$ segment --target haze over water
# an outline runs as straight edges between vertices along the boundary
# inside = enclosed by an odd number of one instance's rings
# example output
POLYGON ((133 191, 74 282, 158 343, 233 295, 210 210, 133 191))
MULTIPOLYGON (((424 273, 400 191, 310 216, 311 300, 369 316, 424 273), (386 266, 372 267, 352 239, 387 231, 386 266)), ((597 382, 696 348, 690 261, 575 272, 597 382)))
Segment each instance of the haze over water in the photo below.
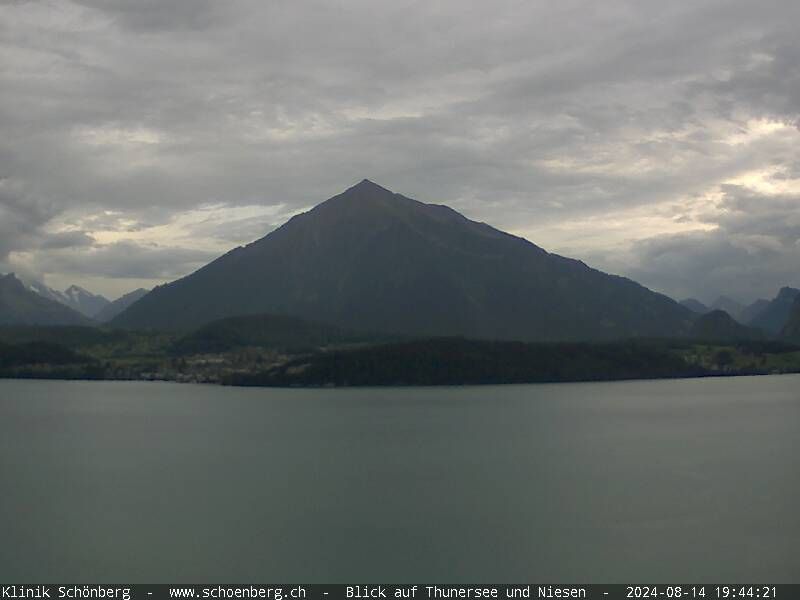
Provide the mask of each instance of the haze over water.
POLYGON ((245 389, 155 383, 0 381, 0 532, 0 580, 14 582, 424 582, 664 582, 800 582, 800 375, 768 377, 517 386, 311 390, 245 389))

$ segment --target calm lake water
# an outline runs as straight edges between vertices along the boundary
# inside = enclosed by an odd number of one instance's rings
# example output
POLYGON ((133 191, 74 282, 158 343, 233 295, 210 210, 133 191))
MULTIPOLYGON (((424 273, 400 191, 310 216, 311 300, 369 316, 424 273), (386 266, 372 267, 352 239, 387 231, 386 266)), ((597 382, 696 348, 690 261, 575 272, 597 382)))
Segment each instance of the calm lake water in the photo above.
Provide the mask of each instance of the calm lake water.
POLYGON ((619 583, 624 582, 800 582, 800 376, 612 383, 433 388, 309 390, 242 389, 157 383, 0 381, 0 581, 7 582, 443 582, 619 583))

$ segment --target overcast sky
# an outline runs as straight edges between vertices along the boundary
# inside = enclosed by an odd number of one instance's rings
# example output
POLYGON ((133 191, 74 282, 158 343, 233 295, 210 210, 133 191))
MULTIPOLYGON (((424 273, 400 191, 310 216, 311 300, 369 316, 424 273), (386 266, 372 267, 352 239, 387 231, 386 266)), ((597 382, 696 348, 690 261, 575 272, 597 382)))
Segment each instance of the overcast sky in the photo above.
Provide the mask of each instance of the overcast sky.
POLYGON ((448 204, 472 218, 524 236, 542 247, 630 277, 677 298, 695 296, 707 301, 722 293, 744 301, 773 296, 781 285, 800 285, 800 5, 797 0, 647 2, 642 0, 476 1, 142 0, 0 1, 0 271, 14 270, 61 288, 73 282, 109 296, 183 276, 230 248, 259 238, 288 218, 365 178, 422 201, 448 204))

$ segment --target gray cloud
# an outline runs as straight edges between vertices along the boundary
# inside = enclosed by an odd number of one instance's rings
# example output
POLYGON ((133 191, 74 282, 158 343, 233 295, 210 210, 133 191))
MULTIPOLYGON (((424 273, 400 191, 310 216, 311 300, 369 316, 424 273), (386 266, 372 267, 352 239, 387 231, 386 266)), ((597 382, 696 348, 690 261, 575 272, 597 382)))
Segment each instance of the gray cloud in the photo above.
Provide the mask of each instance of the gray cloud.
MULTIPOLYGON (((559 252, 575 248, 582 256, 675 295, 705 293, 675 275, 668 240, 682 239, 715 265, 715 276, 702 284, 722 294, 739 290, 746 243, 776 253, 768 264, 788 264, 796 251, 780 218, 790 213, 799 184, 800 50, 796 34, 800 5, 792 0, 643 3, 632 0, 539 2, 374 2, 369 0, 286 2, 188 0, 127 2, 49 0, 0 4, 0 36, 4 67, 0 74, 0 166, 13 186, 0 189, 0 259, 50 275, 101 278, 152 277, 152 283, 187 273, 198 258, 260 236, 275 226, 277 218, 331 196, 365 176, 420 200, 448 203, 474 218, 523 233, 559 252), (208 204, 232 207, 274 206, 278 212, 193 223, 178 231, 170 224, 208 204), (673 225, 719 227, 712 233, 637 230, 642 212, 661 215, 673 225), (730 189, 731 181, 758 170, 785 186, 774 193, 730 189), (145 266, 152 249, 155 243, 171 267, 163 271, 145 266), (127 262, 115 243, 132 243, 143 262, 127 262), (791 125, 786 131, 758 132, 770 120, 791 125)), ((779 286, 792 273, 777 267, 757 273, 747 274, 762 288, 779 286)))
POLYGON ((693 296, 712 302, 721 290, 744 301, 761 297, 772 298, 783 285, 800 286, 800 196, 762 196, 735 186, 726 186, 724 198, 720 204, 722 212, 715 220, 717 228, 711 231, 659 236, 636 243, 626 256, 604 257, 610 264, 629 263, 628 271, 635 277, 647 285, 670 290, 679 298, 693 296))
POLYGON ((41 228, 57 213, 57 209, 52 205, 28 194, 23 186, 9 178, 2 178, 0 182, 0 261, 5 261, 12 251, 24 249, 33 245, 37 245, 41 235, 41 228))
POLYGON ((72 248, 84 248, 93 246, 95 241, 92 237, 81 231, 66 231, 49 235, 44 238, 39 247, 46 250, 72 248))
POLYGON ((212 0, 171 0, 167 2, 160 0, 140 0, 133 4, 124 0, 77 0, 77 4, 89 7, 108 16, 115 26, 138 33, 149 32, 169 32, 191 30, 205 30, 214 25, 224 18, 223 4, 212 0))
POLYGON ((78 253, 72 249, 48 253, 34 265, 38 272, 70 273, 74 275, 97 276, 119 279, 151 280, 176 278, 201 266, 216 257, 214 253, 181 248, 145 245, 126 241, 92 247, 87 251, 78 253))

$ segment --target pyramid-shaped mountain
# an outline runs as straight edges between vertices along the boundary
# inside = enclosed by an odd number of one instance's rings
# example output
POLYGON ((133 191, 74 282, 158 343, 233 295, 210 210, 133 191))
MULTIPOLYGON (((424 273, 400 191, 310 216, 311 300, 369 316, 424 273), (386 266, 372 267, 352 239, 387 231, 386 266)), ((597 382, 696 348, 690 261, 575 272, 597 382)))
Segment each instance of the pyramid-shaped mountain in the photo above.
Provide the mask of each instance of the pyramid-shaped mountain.
POLYGON ((687 332, 693 319, 689 310, 665 296, 653 292, 632 281, 591 269, 582 262, 546 252, 528 241, 474 221, 445 206, 417 202, 366 180, 296 217, 258 241, 233 250, 183 279, 158 287, 111 322, 121 327, 192 328, 222 317, 262 313, 284 314, 312 319, 355 330, 413 335, 457 335, 481 338, 528 340, 586 340, 644 336, 678 335, 687 332))

